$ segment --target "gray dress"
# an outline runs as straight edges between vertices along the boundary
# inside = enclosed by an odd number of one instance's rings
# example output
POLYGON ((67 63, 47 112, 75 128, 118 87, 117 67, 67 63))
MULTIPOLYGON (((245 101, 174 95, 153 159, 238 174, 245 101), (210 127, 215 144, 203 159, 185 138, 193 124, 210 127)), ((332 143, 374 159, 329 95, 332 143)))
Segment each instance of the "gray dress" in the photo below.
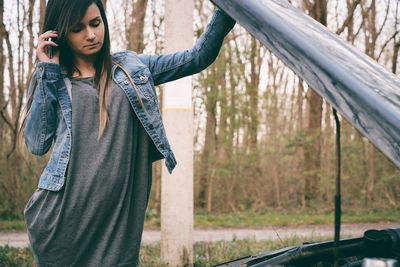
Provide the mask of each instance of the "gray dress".
POLYGON ((93 78, 72 78, 72 147, 65 185, 61 191, 55 192, 39 189, 32 196, 25 209, 25 217, 30 241, 38 267, 89 266, 135 266, 139 264, 139 252, 144 220, 151 184, 151 163, 155 148, 135 114, 123 90, 113 83, 110 97, 109 122, 101 139, 97 141, 99 125, 98 91, 93 87, 93 78))

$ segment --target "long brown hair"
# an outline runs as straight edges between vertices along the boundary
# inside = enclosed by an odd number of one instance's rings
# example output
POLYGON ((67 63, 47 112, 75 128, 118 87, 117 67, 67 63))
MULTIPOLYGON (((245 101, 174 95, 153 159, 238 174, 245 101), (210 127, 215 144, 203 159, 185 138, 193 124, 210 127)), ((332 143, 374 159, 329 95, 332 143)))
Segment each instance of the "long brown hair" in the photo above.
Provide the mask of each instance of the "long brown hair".
MULTIPOLYGON (((84 16, 88 7, 92 4, 95 3, 99 9, 104 25, 105 30, 104 41, 101 49, 97 54, 95 62, 95 67, 94 86, 99 92, 100 121, 98 139, 100 139, 104 132, 109 118, 107 112, 109 104, 109 99, 111 88, 111 75, 112 63, 110 51, 110 39, 108 23, 103 5, 101 0, 49 0, 46 9, 44 23, 42 33, 50 30, 54 30, 58 32, 57 42, 60 50, 60 67, 66 70, 69 77, 75 72, 80 73, 79 69, 73 64, 73 56, 71 48, 68 46, 66 38, 69 28, 79 22, 84 16)), ((26 120, 29 115, 35 89, 38 80, 34 78, 32 89, 29 94, 24 116, 19 133, 20 139, 22 139, 24 129, 26 125, 26 120)))

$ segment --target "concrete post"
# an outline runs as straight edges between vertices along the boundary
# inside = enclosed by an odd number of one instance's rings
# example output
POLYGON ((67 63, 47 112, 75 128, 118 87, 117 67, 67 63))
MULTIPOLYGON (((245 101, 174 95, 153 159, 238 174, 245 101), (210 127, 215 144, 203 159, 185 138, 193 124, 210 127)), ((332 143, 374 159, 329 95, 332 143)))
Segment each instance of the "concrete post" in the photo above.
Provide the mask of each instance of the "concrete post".
MULTIPOLYGON (((188 77, 165 84, 163 95, 163 119, 169 141, 177 159, 178 164, 171 176, 164 165, 162 172, 161 193, 161 259, 170 266, 182 266, 186 264, 193 265, 193 118, 192 95, 192 77, 188 77)), ((165 49, 167 54, 191 48, 193 44, 193 16, 194 4, 193 0, 165 0, 165 49)))

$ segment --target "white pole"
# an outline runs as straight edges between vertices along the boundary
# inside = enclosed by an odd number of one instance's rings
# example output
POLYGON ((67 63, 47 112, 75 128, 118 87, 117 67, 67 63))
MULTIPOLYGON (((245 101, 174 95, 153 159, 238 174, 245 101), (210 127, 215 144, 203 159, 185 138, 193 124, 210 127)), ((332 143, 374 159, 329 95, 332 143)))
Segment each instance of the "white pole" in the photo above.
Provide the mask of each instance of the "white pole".
MULTIPOLYGON (((193 118, 192 95, 192 77, 187 77, 180 80, 168 83, 164 86, 163 99, 163 118, 167 135, 177 160, 178 164, 171 176, 164 165, 162 171, 161 198, 161 260, 171 266, 182 266, 186 264, 193 265, 193 118)), ((165 0, 165 52, 170 53, 190 49, 193 45, 193 16, 194 4, 193 0, 165 0)))

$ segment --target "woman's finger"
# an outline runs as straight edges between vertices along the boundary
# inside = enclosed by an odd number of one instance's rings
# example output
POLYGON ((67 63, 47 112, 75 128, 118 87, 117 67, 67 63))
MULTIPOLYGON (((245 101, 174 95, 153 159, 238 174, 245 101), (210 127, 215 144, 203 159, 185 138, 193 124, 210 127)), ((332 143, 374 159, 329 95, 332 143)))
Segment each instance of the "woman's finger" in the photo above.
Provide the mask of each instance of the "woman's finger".
POLYGON ((58 47, 59 45, 52 40, 49 40, 49 38, 57 38, 58 36, 57 32, 55 31, 47 31, 39 36, 38 41, 38 45, 36 50, 37 58, 38 58, 40 62, 51 62, 56 63, 60 60, 58 59, 59 53, 54 53, 53 51, 53 58, 50 58, 49 53, 48 54, 49 47, 58 47))
POLYGON ((48 41, 43 41, 41 44, 41 46, 47 47, 48 46, 53 46, 58 47, 59 45, 53 41, 47 40, 48 41))
POLYGON ((51 37, 58 37, 58 35, 56 31, 48 31, 44 33, 39 36, 38 41, 40 42, 46 40, 51 37))
POLYGON ((42 53, 46 53, 47 49, 47 47, 51 46, 54 47, 58 47, 59 45, 52 41, 42 41, 39 45, 38 43, 37 52, 37 53, 39 57, 42 53))
POLYGON ((53 41, 47 40, 50 38, 57 38, 58 36, 59 35, 55 32, 54 31, 50 32, 47 32, 39 36, 38 43, 37 51, 38 50, 43 50, 44 47, 50 45, 55 45, 57 44, 53 41))

